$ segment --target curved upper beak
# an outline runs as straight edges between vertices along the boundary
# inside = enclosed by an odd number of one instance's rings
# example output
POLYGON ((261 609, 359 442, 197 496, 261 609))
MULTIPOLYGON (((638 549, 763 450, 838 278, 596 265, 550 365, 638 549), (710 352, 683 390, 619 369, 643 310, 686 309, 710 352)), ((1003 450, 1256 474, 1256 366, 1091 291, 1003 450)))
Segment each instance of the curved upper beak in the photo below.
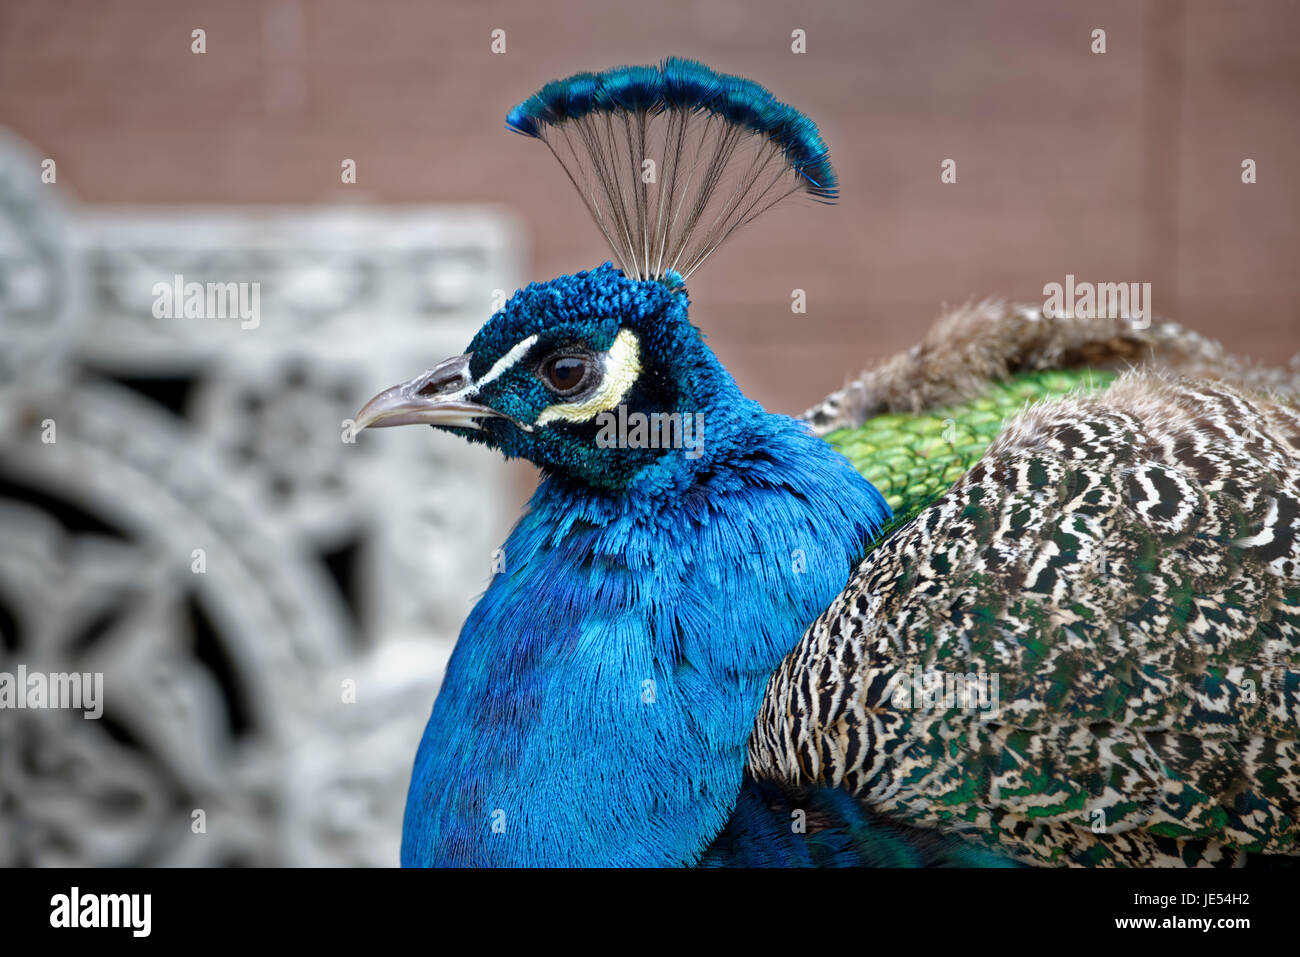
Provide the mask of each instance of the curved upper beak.
POLYGON ((498 417, 502 415, 493 409, 470 400, 477 390, 468 370, 471 354, 463 354, 446 360, 412 380, 385 390, 370 400, 356 416, 353 433, 366 429, 416 424, 473 428, 480 428, 479 420, 486 417, 498 417))

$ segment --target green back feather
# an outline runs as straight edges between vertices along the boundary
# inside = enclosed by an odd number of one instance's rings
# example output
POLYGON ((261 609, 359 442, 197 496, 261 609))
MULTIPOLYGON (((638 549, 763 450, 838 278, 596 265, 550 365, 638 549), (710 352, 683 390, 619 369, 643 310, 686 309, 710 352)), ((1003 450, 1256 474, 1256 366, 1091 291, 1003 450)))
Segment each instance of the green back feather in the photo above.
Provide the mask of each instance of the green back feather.
POLYGON ((825 438, 882 492, 895 514, 889 530, 910 520, 916 513, 947 491, 960 476, 976 463, 1009 419, 1030 404, 1067 395, 1102 391, 1116 378, 1115 372, 1084 370, 1053 370, 1023 373, 989 385, 985 391, 971 400, 918 413, 886 413, 870 419, 857 428, 840 428, 825 438))

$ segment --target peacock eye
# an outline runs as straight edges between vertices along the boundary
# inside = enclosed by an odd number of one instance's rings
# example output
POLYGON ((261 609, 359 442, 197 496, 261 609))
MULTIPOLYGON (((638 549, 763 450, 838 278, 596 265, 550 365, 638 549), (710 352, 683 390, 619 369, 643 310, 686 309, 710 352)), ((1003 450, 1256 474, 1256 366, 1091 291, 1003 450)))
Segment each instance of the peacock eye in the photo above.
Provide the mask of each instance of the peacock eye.
POLYGON ((552 390, 561 395, 568 395, 578 392, 585 382, 591 364, 586 358, 570 355, 564 355, 550 358, 542 365, 541 374, 544 383, 552 390))

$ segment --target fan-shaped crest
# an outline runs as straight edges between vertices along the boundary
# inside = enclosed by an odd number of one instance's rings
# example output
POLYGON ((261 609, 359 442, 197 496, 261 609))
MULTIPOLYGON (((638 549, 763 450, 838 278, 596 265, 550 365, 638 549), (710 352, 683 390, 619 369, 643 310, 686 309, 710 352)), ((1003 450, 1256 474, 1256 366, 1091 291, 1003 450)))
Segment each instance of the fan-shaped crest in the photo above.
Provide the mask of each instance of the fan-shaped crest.
POLYGON ((688 278, 728 236, 782 199, 801 190, 824 202, 833 202, 838 190, 827 150, 813 121, 797 110, 776 100, 766 89, 745 78, 717 73, 697 62, 668 57, 661 66, 624 66, 598 73, 582 73, 548 84, 509 113, 507 127, 545 142, 576 186, 626 274, 639 279, 688 278))

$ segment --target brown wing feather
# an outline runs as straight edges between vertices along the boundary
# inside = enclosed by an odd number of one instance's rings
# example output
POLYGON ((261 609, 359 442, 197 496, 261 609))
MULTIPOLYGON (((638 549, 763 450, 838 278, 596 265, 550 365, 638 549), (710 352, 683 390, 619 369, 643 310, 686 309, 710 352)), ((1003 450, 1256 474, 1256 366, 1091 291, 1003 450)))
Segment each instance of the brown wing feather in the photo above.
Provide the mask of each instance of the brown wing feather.
POLYGON ((1249 852, 1300 854, 1300 416, 1294 407, 1215 383, 1130 372, 1105 393, 1033 407, 1013 421, 977 465, 944 496, 875 549, 771 679, 749 748, 752 772, 792 787, 846 787, 875 811, 910 824, 959 830, 1033 863, 1114 864, 1233 864, 1249 852), (998 683, 996 709, 962 697, 954 675, 998 683), (930 703, 916 692, 937 675, 948 695, 930 703))

